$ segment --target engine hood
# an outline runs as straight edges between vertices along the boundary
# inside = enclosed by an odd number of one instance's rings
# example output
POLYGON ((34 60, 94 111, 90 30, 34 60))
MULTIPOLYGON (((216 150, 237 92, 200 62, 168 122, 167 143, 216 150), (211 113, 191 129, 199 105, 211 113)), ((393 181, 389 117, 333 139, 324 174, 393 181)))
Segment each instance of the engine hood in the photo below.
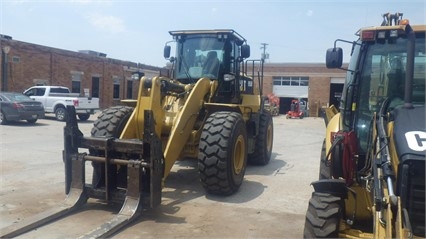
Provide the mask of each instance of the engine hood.
POLYGON ((421 106, 412 109, 400 108, 395 109, 393 116, 394 120, 394 137, 396 145, 397 152, 400 160, 402 162, 408 159, 421 159, 425 160, 426 154, 426 139, 425 116, 426 112, 425 110, 425 106, 421 106))

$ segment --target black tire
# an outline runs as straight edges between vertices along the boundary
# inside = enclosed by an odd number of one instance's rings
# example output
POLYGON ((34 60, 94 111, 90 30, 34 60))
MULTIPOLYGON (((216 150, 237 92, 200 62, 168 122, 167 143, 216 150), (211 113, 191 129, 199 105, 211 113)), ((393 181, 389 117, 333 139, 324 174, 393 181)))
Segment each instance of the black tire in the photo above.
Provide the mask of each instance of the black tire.
POLYGON ((1 111, 0 112, 0 125, 7 125, 9 122, 7 119, 5 114, 1 111))
POLYGON ((259 129, 259 133, 256 139, 254 152, 248 156, 248 163, 252 165, 265 165, 269 163, 271 156, 272 152, 273 140, 273 125, 272 116, 268 113, 262 113, 260 116, 259 129))
POLYGON ((233 112, 215 112, 208 117, 202 130, 199 147, 198 164, 201 184, 208 193, 219 195, 230 195, 236 192, 242 184, 246 168, 247 160, 247 133, 244 121, 241 114, 233 112))
POLYGON ((306 215, 304 230, 303 235, 304 238, 338 238, 339 224, 343 214, 342 208, 344 207, 343 200, 339 197, 326 193, 313 192, 311 197, 306 215))
POLYGON ((320 179, 331 179, 331 172, 330 163, 326 158, 326 143, 324 138, 321 151, 320 162, 319 180, 320 179))
POLYGON ((67 111, 66 111, 65 107, 61 106, 58 106, 55 110, 55 116, 58 121, 66 121, 67 115, 67 111))
MULTIPOLYGON (((105 110, 100 114, 95 122, 91 132, 92 137, 119 137, 123 130, 133 111, 133 107, 119 106, 115 106, 105 110)), ((94 188, 105 187, 105 170, 104 163, 92 162, 93 170, 92 184, 94 188)), ((125 187, 127 182, 126 178, 127 172, 127 168, 121 166, 119 170, 116 165, 111 165, 111 170, 117 171, 117 177, 113 179, 115 184, 121 186, 125 187)), ((98 152, 91 150, 90 153, 92 155, 103 156, 103 152, 98 152)))
POLYGON ((26 121, 30 124, 35 124, 38 119, 37 118, 35 119, 29 119, 26 121))
POLYGON ((79 117, 80 121, 87 121, 89 119, 90 115, 91 114, 78 114, 78 119, 79 117))

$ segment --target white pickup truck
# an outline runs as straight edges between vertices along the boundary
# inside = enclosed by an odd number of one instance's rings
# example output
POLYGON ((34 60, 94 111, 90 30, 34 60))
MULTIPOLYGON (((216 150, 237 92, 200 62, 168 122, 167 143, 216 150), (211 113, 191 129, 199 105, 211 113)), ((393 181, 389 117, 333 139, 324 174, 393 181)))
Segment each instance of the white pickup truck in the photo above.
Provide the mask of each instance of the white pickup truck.
POLYGON ((23 93, 33 99, 42 102, 44 106, 46 113, 54 113, 57 120, 61 121, 65 121, 67 116, 66 105, 74 105, 77 113, 78 117, 81 121, 85 121, 89 119, 90 115, 95 113, 95 110, 99 110, 99 98, 87 97, 83 97, 78 93, 70 93, 70 89, 65 87, 59 86, 34 86, 24 91, 23 93))

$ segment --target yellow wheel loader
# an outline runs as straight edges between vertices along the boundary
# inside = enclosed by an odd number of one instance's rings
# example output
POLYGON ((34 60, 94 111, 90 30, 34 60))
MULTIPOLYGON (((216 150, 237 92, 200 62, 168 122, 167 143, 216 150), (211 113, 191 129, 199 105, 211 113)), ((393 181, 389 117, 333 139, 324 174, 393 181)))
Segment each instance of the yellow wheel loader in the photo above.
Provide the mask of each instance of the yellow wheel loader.
POLYGON ((84 237, 108 237, 124 227, 139 215, 143 209, 156 207, 161 203, 162 191, 165 181, 176 161, 189 158, 197 160, 200 182, 208 194, 229 195, 235 193, 242 184, 247 164, 266 165, 270 161, 273 142, 273 124, 271 115, 263 107, 262 87, 263 83, 263 60, 244 60, 250 56, 250 49, 245 39, 233 30, 186 30, 170 32, 175 44, 176 56, 170 56, 171 48, 170 42, 166 43, 163 56, 170 61, 172 66, 169 76, 141 77, 137 100, 125 100, 125 105, 112 107, 103 111, 95 122, 90 136, 84 136, 78 128, 74 107, 68 107, 68 118, 64 131, 65 190, 67 195, 65 202, 58 207, 21 223, 2 230, 2 237, 12 237, 23 233, 75 210, 90 198, 103 200, 109 203, 122 203, 122 209, 114 218, 89 233, 84 237), (85 167, 87 161, 91 161, 93 168, 92 183, 86 182, 85 167))
POLYGON ((425 110, 426 54, 425 39, 426 25, 411 25, 403 18, 401 13, 391 14, 383 14, 384 20, 382 26, 363 28, 357 32, 359 39, 355 41, 336 40, 333 48, 327 51, 326 62, 327 68, 342 68, 342 48, 336 46, 337 41, 352 44, 351 60, 346 70, 347 74, 340 105, 340 113, 332 109, 327 112, 326 133, 320 160, 319 180, 312 183, 314 190, 307 209, 303 238, 425 238, 425 177, 426 145, 425 110))

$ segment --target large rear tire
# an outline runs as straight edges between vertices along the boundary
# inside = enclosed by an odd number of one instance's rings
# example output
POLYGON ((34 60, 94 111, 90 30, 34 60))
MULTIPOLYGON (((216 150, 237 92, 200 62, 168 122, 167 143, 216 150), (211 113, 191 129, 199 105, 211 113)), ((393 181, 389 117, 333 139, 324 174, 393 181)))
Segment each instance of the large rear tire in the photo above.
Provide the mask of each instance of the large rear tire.
POLYGON ((246 169, 247 159, 247 134, 244 121, 241 114, 233 112, 215 112, 209 116, 202 130, 199 147, 198 164, 201 184, 208 193, 220 195, 229 195, 235 193, 239 188, 242 183, 246 169))
POLYGON ((259 133, 256 139, 254 152, 248 156, 248 163, 252 165, 265 165, 269 163, 271 156, 272 152, 273 140, 273 128, 272 117, 270 113, 265 112, 260 115, 259 129, 259 133))
MULTIPOLYGON (((114 137, 118 138, 121 134, 133 111, 133 107, 121 106, 116 106, 107 109, 102 112, 98 117, 94 124, 94 126, 91 131, 91 135, 94 137, 114 137)), ((94 188, 105 187, 105 168, 104 163, 92 162, 93 170, 92 184, 94 188)), ((111 170, 117 171, 117 177, 113 179, 116 185, 125 187, 127 181, 126 177, 127 173, 127 168, 123 167, 117 168, 117 165, 111 165, 111 170)), ((103 156, 104 152, 98 152, 91 150, 91 155, 103 156)))
POLYGON ((343 200, 339 197, 326 193, 313 192, 311 197, 306 215, 303 237, 306 238, 338 238, 339 226, 340 221, 342 217, 343 200))

